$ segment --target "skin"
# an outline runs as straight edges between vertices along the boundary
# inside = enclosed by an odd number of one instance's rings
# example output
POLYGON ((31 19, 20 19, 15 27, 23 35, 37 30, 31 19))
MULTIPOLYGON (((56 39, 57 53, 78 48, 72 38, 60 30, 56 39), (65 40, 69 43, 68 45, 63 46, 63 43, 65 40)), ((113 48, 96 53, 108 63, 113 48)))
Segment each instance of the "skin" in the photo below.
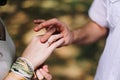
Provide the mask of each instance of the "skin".
POLYGON ((69 27, 68 25, 63 22, 59 21, 58 19, 54 18, 55 19, 45 20, 47 21, 43 20, 34 20, 34 23, 37 24, 34 28, 34 31, 38 32, 39 31, 44 28, 46 29, 46 33, 41 37, 40 41, 43 43, 45 43, 50 37, 51 36, 54 34, 57 34, 55 33, 63 35, 63 37, 65 41, 61 46, 63 46, 73 44, 87 45, 95 42, 102 38, 107 36, 109 30, 103 26, 101 26, 95 22, 93 21, 88 22, 88 23, 81 27, 72 31, 70 31, 68 27, 69 27), (51 27, 52 25, 52 29, 51 27))
MULTIPOLYGON (((37 69, 36 73, 39 80, 41 80, 45 77, 47 80, 51 80, 52 78, 53 77, 49 74, 48 67, 46 66, 44 66, 40 69, 37 68, 42 65, 45 61, 51 54, 54 50, 54 49, 58 47, 62 44, 64 43, 64 39, 62 35, 60 34, 56 34, 58 35, 52 35, 45 43, 41 43, 40 40, 40 38, 43 36, 36 36, 32 39, 30 43, 25 50, 22 55, 22 57, 26 58, 30 63, 31 61, 32 66, 33 65, 35 71, 37 69), (51 44, 48 43, 51 42, 51 44)), ((23 77, 19 75, 12 72, 10 72, 7 77, 3 80, 21 80, 22 77, 23 79, 23 77), (18 77, 15 77, 16 76, 18 77)))
POLYGON ((37 69, 40 65, 44 63, 46 59, 50 56, 54 49, 59 46, 64 42, 64 40, 61 35, 62 34, 57 34, 59 35, 52 35, 46 43, 41 43, 40 40, 41 36, 37 36, 33 38, 33 39, 23 53, 22 56, 23 57, 27 59, 31 62, 35 69, 37 69), (50 45, 48 42, 48 41, 52 43, 50 45), (57 42, 54 42, 55 41, 57 42))
MULTIPOLYGON (((51 80, 52 79, 52 75, 50 74, 49 73, 48 66, 47 65, 43 65, 43 67, 36 70, 36 77, 39 77, 36 79, 31 79, 34 80, 41 80, 45 77, 46 80, 51 80)), ((21 76, 11 72, 12 75, 8 75, 11 73, 8 73, 8 74, 4 80, 15 80, 13 79, 18 80, 20 80, 21 76)), ((7 2, 7 0, 3 0, 3 2, 4 3, 0 4, 0 6, 4 6, 7 2)), ((23 55, 26 54, 25 52, 23 55)), ((35 65, 34 64, 34 66, 35 66, 35 65)))
POLYGON ((34 20, 34 23, 37 24, 34 28, 34 31, 38 32, 39 31, 44 28, 48 29, 48 28, 52 26, 52 29, 47 30, 46 32, 47 33, 43 35, 40 40, 42 43, 46 42, 52 34, 58 33, 62 35, 63 35, 63 37, 65 41, 62 45, 62 46, 67 45, 73 44, 73 43, 85 45, 90 44, 97 41, 103 37, 107 36, 108 32, 108 29, 104 27, 99 25, 93 21, 88 22, 87 24, 82 27, 79 28, 72 31, 71 32, 68 28, 69 26, 63 22, 59 21, 58 19, 54 18, 55 19, 45 20, 47 21, 43 20, 34 20))
MULTIPOLYGON (((91 21, 85 25, 81 28, 71 31, 67 28, 70 27, 66 24, 62 22, 57 19, 51 19, 46 21, 44 20, 34 20, 34 23, 38 25, 37 26, 36 25, 34 29, 37 33, 40 30, 44 28, 46 28, 47 32, 40 38, 41 43, 46 43, 48 41, 49 44, 51 44, 58 39, 53 39, 49 40, 50 36, 52 36, 52 35, 57 33, 58 35, 58 33, 62 35, 64 40, 64 42, 62 42, 62 39, 59 43, 63 45, 54 44, 55 46, 56 47, 48 48, 52 50, 53 48, 61 46, 68 45, 73 43, 84 44, 89 44, 95 42, 103 37, 105 37, 108 33, 108 29, 103 27, 92 21, 91 21), (52 40, 54 41, 51 41, 52 40)), ((43 79, 43 75, 47 80, 51 80, 50 74, 48 74, 47 68, 44 68, 44 65, 42 69, 38 69, 36 72, 37 75, 39 80, 42 80, 43 79)), ((29 58, 28 56, 31 56, 26 52, 30 52, 29 49, 34 49, 30 47, 31 45, 33 48, 33 43, 31 42, 30 44, 26 49, 22 56, 28 59, 28 60, 32 60, 32 57, 29 58)), ((36 60, 32 61, 32 63, 34 66, 34 68, 36 68, 46 60, 46 59, 50 54, 50 52, 47 56, 43 56, 45 59, 42 58, 40 62, 38 62, 40 64, 35 63, 38 61, 37 60, 39 61, 38 57, 36 60)), ((9 73, 5 80, 17 80, 12 78, 14 77, 13 76, 9 76, 9 73)), ((20 77, 22 77, 16 74, 12 73, 12 74, 17 75, 18 78, 20 77)), ((34 46, 37 47, 37 46, 38 45, 34 46)), ((35 49, 36 51, 38 50, 36 49, 35 49)), ((40 43, 36 43, 39 44, 40 44, 40 43)), ((47 47, 42 47, 45 48, 47 47)), ((35 52, 35 54, 34 57, 36 54, 35 52)), ((45 44, 44 46, 46 46, 45 44)), ((34 40, 33 41, 34 43, 34 40)), ((44 49, 43 50, 44 52, 44 49)), ((20 79, 17 79, 18 80, 20 79)))
MULTIPOLYGON (((36 75, 30 80, 41 80, 45 79, 48 80, 52 80, 52 76, 49 72, 48 67, 49 66, 45 65, 41 68, 36 70, 36 75)), ((4 80, 26 80, 21 76, 12 72, 10 72, 6 77, 4 80)))
POLYGON ((43 80, 45 78, 47 80, 52 80, 52 76, 49 72, 48 67, 48 65, 44 65, 41 69, 37 69, 36 72, 36 76, 31 80, 43 80))

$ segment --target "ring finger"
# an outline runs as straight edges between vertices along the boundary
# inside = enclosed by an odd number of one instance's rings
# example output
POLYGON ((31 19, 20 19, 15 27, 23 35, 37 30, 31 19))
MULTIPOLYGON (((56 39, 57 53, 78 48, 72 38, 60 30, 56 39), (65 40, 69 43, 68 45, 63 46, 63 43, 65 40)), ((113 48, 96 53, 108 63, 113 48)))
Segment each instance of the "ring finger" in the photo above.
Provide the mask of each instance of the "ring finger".
POLYGON ((50 45, 54 42, 58 40, 63 37, 61 34, 55 34, 57 35, 52 35, 48 40, 49 45, 50 45))

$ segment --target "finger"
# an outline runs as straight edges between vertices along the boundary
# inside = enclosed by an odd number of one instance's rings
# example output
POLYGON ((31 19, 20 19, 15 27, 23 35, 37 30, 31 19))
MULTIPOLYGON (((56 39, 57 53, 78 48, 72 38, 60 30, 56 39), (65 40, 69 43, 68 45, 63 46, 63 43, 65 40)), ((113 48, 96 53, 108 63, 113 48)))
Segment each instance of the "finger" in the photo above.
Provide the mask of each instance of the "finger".
POLYGON ((56 30, 57 29, 53 27, 47 31, 41 38, 40 41, 43 43, 47 41, 50 37, 56 30))
POLYGON ((52 49, 53 52, 54 49, 58 47, 64 43, 64 38, 61 38, 61 39, 51 44, 48 50, 52 51, 50 50, 52 49))
POLYGON ((53 25, 55 26, 56 24, 56 27, 60 27, 61 25, 61 23, 56 19, 52 19, 48 20, 42 23, 34 28, 37 32, 38 31, 44 28, 46 28, 50 26, 54 26, 53 25))
POLYGON ((55 34, 57 35, 53 35, 48 39, 48 43, 51 44, 59 39, 63 37, 62 34, 55 34))
POLYGON ((52 80, 52 75, 46 72, 42 69, 40 69, 41 74, 45 77, 46 80, 52 80))
POLYGON ((37 69, 36 74, 39 80, 42 80, 44 78, 40 70, 38 70, 37 69))
POLYGON ((38 80, 38 79, 35 73, 34 76, 33 75, 32 80, 38 80))
POLYGON ((43 67, 43 71, 44 70, 47 72, 49 72, 48 67, 48 65, 44 65, 43 67))
POLYGON ((33 20, 34 24, 36 24, 34 28, 33 28, 35 32, 37 32, 36 27, 37 26, 42 23, 46 21, 44 20, 34 20, 34 22, 33 20))
POLYGON ((39 24, 45 21, 46 20, 33 20, 34 24, 39 24))

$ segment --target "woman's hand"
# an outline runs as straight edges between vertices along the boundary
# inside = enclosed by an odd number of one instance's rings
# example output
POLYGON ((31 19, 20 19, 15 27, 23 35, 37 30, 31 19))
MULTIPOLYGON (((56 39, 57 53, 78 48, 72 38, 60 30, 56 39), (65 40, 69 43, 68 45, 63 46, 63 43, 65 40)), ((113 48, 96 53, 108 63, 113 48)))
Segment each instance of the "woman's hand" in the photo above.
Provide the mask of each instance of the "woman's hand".
POLYGON ((23 53, 22 56, 23 57, 29 60, 32 64, 35 69, 43 63, 44 63, 47 58, 48 58, 55 48, 56 48, 63 44, 64 42, 63 36, 60 34, 56 34, 58 35, 53 35, 48 39, 49 40, 44 43, 42 43, 40 42, 41 36, 35 36, 30 43, 23 53))
POLYGON ((48 67, 48 65, 45 65, 41 68, 36 70, 36 76, 31 80, 41 80, 45 79, 48 80, 52 80, 52 76, 49 72, 48 67))

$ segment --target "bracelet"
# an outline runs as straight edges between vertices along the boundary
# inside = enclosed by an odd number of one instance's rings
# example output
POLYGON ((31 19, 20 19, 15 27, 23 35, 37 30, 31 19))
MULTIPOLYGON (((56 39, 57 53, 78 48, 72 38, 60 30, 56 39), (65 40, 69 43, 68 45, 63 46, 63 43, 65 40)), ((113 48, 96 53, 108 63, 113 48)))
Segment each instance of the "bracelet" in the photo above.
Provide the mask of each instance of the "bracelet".
POLYGON ((20 56, 12 66, 11 69, 12 73, 13 72, 24 77, 26 80, 30 80, 32 77, 34 73, 34 68, 30 62, 25 58, 21 57, 20 56))

